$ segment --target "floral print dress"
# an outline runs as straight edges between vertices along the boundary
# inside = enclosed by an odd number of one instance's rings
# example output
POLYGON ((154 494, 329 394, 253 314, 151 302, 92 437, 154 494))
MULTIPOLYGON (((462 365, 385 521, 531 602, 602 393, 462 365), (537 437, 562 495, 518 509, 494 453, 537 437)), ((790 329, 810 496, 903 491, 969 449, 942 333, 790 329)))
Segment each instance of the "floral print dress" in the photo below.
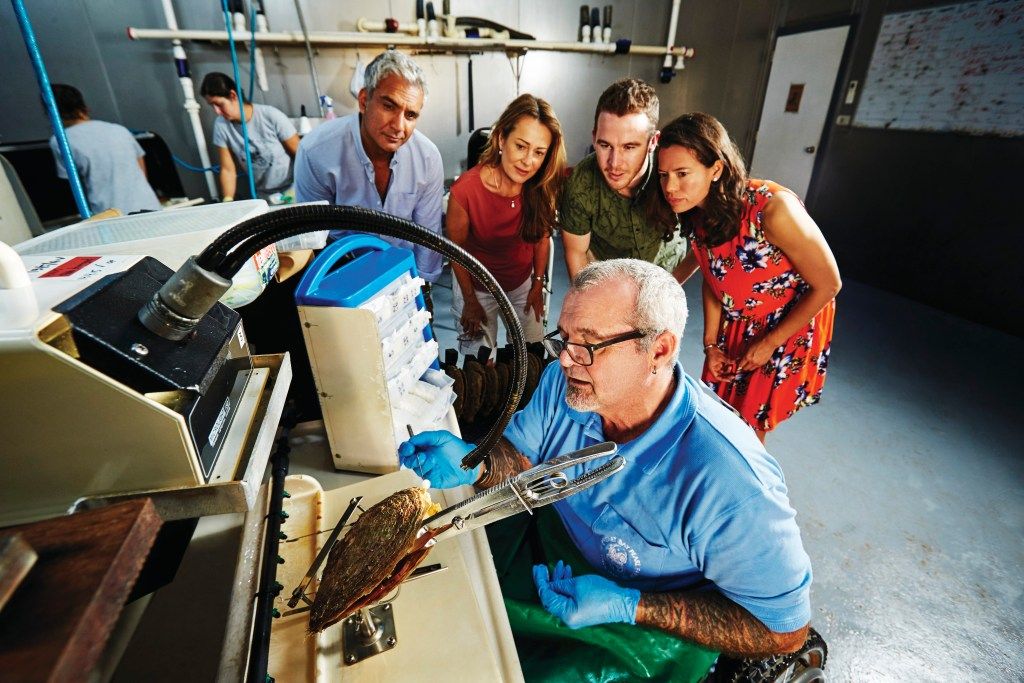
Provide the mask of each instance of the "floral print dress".
MULTIPOLYGON (((722 306, 722 320, 717 340, 729 358, 739 359, 750 344, 778 325, 809 287, 783 252, 765 238, 762 228, 763 208, 774 194, 787 189, 773 182, 750 179, 745 195, 746 207, 738 233, 731 240, 716 246, 708 246, 703 226, 697 226, 694 237, 694 252, 704 277, 722 306)), ((705 361, 702 378, 715 392, 738 411, 745 421, 758 430, 769 431, 802 407, 819 402, 825 380, 833 328, 835 304, 834 298, 802 329, 775 350, 771 359, 760 369, 739 373, 730 381, 718 382, 713 379, 705 361)))

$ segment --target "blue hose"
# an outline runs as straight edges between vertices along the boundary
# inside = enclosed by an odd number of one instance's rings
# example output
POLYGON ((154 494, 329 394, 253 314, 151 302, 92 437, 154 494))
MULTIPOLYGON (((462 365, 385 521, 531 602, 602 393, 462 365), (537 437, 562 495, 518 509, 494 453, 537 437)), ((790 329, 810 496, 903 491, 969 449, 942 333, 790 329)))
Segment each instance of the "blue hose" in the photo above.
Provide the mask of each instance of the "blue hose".
POLYGON ((219 173, 220 169, 220 166, 216 164, 206 168, 195 166, 186 162, 175 155, 172 154, 172 158, 175 163, 189 171, 201 173, 210 172, 219 173))
MULTIPOLYGON (((244 106, 245 102, 241 87, 239 85, 238 97, 239 103, 241 124, 249 186, 252 199, 257 197, 252 166, 251 153, 247 131, 245 111, 244 106)), ((231 15, 228 8, 227 0, 221 0, 225 21, 233 67, 234 82, 240 84, 240 79, 236 48, 233 33, 231 15)))
POLYGON ((249 95, 251 100, 255 91, 255 78, 256 74, 255 59, 256 42, 255 38, 256 28, 256 12, 254 4, 250 9, 250 25, 251 39, 249 51, 250 61, 249 95))
POLYGON ((11 0, 31 60, 58 145, 74 199, 82 218, 88 218, 92 215, 74 161, 64 127, 59 114, 45 66, 32 27, 22 0, 11 0))

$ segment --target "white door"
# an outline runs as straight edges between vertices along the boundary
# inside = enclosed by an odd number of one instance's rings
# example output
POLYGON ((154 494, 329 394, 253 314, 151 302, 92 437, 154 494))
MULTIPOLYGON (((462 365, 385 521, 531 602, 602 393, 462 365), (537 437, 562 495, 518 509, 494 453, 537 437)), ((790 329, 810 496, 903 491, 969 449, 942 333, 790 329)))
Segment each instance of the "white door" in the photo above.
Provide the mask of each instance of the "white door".
POLYGON ((777 40, 750 171, 751 177, 773 180, 791 189, 803 199, 806 195, 847 38, 849 26, 837 27, 781 36, 777 40))

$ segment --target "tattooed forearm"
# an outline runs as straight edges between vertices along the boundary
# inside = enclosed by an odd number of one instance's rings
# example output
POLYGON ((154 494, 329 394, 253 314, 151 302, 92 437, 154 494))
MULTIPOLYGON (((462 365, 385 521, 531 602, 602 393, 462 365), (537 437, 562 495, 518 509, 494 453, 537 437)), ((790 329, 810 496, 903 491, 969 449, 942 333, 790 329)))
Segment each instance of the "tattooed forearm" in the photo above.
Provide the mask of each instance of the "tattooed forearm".
POLYGON ((800 647, 806 639, 807 626, 789 633, 773 633, 747 611, 715 591, 696 592, 643 593, 637 612, 636 623, 659 628, 706 647, 740 657, 758 657, 794 651, 800 647))
POLYGON ((488 455, 485 467, 488 473, 475 483, 476 488, 487 488, 498 485, 510 477, 530 468, 531 464, 528 459, 515 449, 509 441, 502 437, 498 441, 488 455))

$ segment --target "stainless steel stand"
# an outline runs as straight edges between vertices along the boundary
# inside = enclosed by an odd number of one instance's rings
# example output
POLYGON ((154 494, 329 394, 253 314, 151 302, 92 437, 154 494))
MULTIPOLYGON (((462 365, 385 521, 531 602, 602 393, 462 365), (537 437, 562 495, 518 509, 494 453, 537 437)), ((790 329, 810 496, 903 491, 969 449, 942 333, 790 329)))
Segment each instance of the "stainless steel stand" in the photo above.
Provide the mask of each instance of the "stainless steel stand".
POLYGON ((343 621, 343 629, 342 640, 345 665, 351 665, 368 658, 394 648, 397 643, 397 638, 392 607, 389 602, 370 608, 364 608, 343 621))

